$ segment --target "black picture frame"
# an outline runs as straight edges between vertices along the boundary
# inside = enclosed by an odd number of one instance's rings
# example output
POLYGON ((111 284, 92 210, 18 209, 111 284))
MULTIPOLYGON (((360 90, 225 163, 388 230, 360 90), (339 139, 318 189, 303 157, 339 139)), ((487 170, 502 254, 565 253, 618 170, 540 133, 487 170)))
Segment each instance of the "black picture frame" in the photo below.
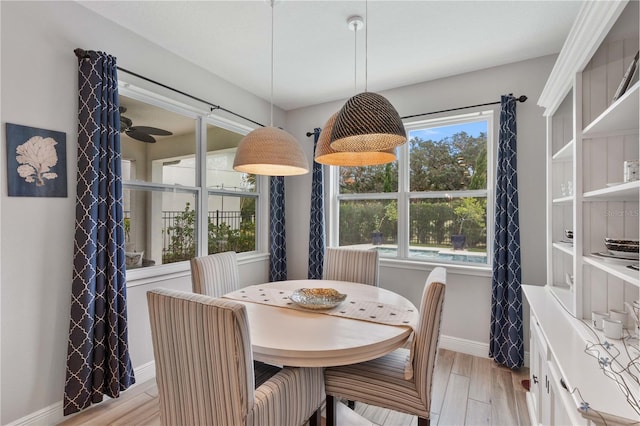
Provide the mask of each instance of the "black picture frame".
POLYGON ((631 84, 631 83, 638 72, 638 64, 640 53, 640 51, 636 53, 636 54, 633 60, 627 69, 615 93, 612 101, 614 102, 618 99, 627 91, 631 84))
POLYGON ((67 197, 66 133, 10 123, 6 123, 7 171, 8 196, 35 197, 67 197))

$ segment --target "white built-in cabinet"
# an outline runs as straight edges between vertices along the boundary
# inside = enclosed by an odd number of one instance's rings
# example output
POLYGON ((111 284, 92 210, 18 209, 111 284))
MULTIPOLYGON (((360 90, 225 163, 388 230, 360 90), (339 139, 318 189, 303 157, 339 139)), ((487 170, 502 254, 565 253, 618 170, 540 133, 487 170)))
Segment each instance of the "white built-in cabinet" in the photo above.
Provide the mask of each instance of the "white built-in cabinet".
MULTIPOLYGON (((640 299, 640 273, 628 267, 632 263, 603 258, 597 253, 606 253, 604 238, 640 239, 639 195, 640 181, 623 183, 623 162, 640 159, 639 116, 640 84, 635 80, 621 97, 613 98, 624 75, 639 49, 639 10, 637 1, 594 1, 584 3, 538 102, 544 108, 547 121, 547 281, 545 286, 522 286, 531 309, 530 328, 530 352, 531 390, 528 396, 528 408, 534 424, 549 425, 600 424, 628 424, 640 422, 640 414, 631 406, 614 380, 604 374, 593 351, 589 355, 587 346, 608 340, 619 350, 621 342, 606 338, 591 326, 591 311, 625 310, 625 303, 640 299), (573 240, 567 239, 566 231, 573 231, 573 240), (589 409, 579 409, 587 402, 589 409)), ((640 354, 631 348, 631 353, 617 358, 623 365, 640 354)), ((640 385, 628 376, 627 386, 640 397, 640 385)), ((602 346, 596 346, 601 356, 613 358, 602 346)), ((629 315, 626 326, 634 333, 635 328, 629 315)), ((637 378, 640 364, 636 358, 634 366, 637 378)), ((637 340, 628 342, 637 347, 637 340)))

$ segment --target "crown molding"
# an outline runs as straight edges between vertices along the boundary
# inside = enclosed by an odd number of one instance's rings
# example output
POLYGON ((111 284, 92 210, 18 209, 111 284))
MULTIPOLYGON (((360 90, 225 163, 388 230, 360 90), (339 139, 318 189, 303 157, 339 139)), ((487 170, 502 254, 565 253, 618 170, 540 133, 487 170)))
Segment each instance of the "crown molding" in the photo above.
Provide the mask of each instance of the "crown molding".
POLYGON ((583 70, 618 18, 627 4, 629 0, 618 0, 616 1, 585 1, 582 6, 559 55, 538 101, 538 105, 544 107, 546 116, 553 114, 571 88, 575 74, 583 70))

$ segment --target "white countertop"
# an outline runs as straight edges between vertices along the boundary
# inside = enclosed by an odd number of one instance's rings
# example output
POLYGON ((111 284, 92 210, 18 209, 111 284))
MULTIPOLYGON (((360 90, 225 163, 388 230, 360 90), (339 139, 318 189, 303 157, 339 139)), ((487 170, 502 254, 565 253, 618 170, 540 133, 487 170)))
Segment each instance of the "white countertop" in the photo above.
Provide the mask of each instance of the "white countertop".
MULTIPOLYGON (((574 392, 571 396, 578 409, 582 400, 588 402, 591 408, 600 412, 629 419, 640 421, 640 417, 626 400, 622 392, 614 380, 603 373, 596 358, 584 352, 588 343, 577 330, 585 325, 564 310, 548 288, 541 286, 523 285, 523 291, 530 305, 532 314, 536 317, 546 339, 549 348, 558 365, 562 377, 570 390, 577 388, 580 394, 574 392)), ((635 389, 636 395, 640 394, 640 389, 635 389)), ((615 344, 620 341, 610 340, 615 344)))

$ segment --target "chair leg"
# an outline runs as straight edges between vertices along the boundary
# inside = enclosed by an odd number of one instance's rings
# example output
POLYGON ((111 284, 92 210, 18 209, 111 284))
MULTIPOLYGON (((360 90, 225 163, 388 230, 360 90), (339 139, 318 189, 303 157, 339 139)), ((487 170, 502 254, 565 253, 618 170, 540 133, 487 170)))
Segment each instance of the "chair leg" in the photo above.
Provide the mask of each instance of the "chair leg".
POLYGON ((308 420, 308 425, 311 426, 321 426, 321 408, 318 408, 311 416, 308 420))
POLYGON ((326 395, 326 402, 325 406, 326 412, 326 426, 337 426, 336 415, 336 402, 334 397, 330 395, 326 395))
POLYGON ((431 419, 427 418, 418 417, 418 426, 430 426, 430 420, 431 419))

